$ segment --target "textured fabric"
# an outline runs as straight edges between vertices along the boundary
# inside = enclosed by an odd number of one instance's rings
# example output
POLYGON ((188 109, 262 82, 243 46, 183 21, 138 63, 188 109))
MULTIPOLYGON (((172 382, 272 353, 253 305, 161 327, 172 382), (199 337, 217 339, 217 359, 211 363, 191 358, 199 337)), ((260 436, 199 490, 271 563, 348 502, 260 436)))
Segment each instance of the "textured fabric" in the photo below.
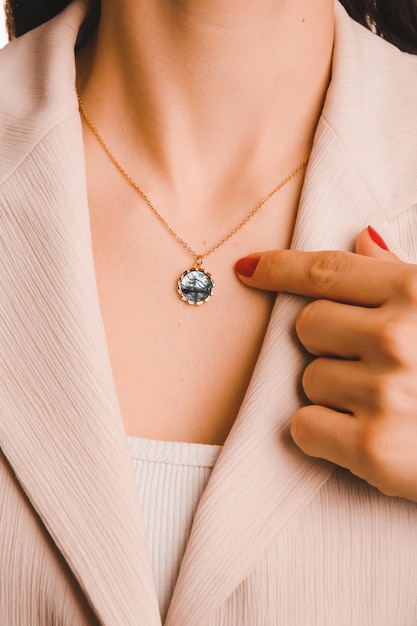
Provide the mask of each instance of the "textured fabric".
POLYGON ((161 615, 165 617, 173 592, 197 505, 207 483, 216 459, 222 446, 192 443, 150 440, 128 436, 128 441, 143 512, 143 518, 150 550, 150 555, 161 615))
MULTIPOLYGON (((9 626, 157 626, 161 624, 144 521, 111 368, 97 293, 88 211, 81 123, 75 91, 74 43, 86 10, 84 0, 77 0, 54 20, 0 50, 0 623, 9 626)), ((260 355, 239 414, 214 467, 197 509, 166 619, 165 626, 415 626, 417 622, 417 504, 385 496, 347 472, 303 455, 290 440, 290 417, 305 399, 300 396, 300 378, 307 358, 294 338, 293 325, 305 299, 280 293, 273 310, 260 355)), ((358 232, 369 223, 378 230, 392 250, 406 261, 417 263, 417 58, 403 53, 350 20, 336 2, 336 34, 331 82, 316 133, 291 245, 299 249, 351 249, 358 232)))

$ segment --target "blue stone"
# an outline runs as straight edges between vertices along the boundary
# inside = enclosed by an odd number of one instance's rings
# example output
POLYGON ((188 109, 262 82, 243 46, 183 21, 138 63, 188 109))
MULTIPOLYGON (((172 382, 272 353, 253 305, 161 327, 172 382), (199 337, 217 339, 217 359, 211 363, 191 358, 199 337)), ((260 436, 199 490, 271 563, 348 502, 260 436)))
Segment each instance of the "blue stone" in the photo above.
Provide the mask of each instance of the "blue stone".
POLYGON ((194 269, 196 268, 185 271, 178 281, 178 292, 183 300, 190 304, 195 304, 199 305, 207 301, 214 292, 214 281, 209 273, 201 269, 194 269))

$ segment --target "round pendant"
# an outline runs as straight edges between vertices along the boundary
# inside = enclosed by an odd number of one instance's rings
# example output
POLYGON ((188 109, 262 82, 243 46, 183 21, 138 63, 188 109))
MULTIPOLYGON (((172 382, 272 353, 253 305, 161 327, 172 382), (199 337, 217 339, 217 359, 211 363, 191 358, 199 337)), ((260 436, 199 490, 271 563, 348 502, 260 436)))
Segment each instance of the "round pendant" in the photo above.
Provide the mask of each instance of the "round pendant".
POLYGON ((193 268, 184 272, 178 280, 178 292, 182 300, 192 305, 196 304, 200 305, 208 301, 214 292, 214 282, 211 275, 201 268, 193 268))

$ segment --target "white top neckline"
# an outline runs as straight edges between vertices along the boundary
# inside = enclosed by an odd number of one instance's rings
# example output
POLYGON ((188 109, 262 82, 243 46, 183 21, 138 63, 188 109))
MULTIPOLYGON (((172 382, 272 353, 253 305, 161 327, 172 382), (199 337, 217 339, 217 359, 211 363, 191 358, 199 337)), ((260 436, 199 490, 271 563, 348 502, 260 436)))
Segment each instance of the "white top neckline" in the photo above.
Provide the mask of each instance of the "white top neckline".
POLYGON ((213 468, 219 454, 222 449, 221 445, 195 443, 171 441, 149 439, 138 437, 127 436, 132 459, 177 465, 213 468))

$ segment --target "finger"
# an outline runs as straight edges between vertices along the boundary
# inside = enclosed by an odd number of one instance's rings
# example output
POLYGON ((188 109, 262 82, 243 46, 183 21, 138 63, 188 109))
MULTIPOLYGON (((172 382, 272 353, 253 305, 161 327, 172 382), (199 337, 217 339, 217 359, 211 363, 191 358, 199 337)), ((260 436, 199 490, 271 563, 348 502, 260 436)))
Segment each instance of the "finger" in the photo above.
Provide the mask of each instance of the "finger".
POLYGON ((301 342, 310 353, 319 356, 337 357, 346 359, 355 360, 363 358, 367 359, 368 355, 375 350, 375 336, 383 322, 383 317, 379 309, 372 309, 337 303, 327 300, 315 300, 302 309, 296 323, 296 332, 301 342))
POLYGON ((396 291, 400 278, 404 282, 404 273, 410 274, 415 271, 414 266, 391 260, 387 261, 341 251, 304 252, 292 250, 278 250, 265 252, 237 261, 236 270, 240 279, 247 285, 261 289, 286 292, 358 305, 374 307, 382 304, 396 291), (257 260, 256 267, 248 267, 247 258, 257 260), (250 271, 254 272, 248 277, 250 271))
POLYGON ((301 408, 293 417, 291 428, 291 434, 294 441, 304 452, 310 456, 325 459, 346 468, 351 469, 358 466, 358 448, 357 444, 359 428, 357 421, 353 416, 335 411, 326 407, 312 405, 301 408))
POLYGON ((353 416, 335 411, 326 407, 313 405, 304 407, 293 416, 291 427, 291 434, 295 443, 309 456, 325 459, 348 469, 354 474, 370 483, 388 495, 396 495, 416 501, 415 466, 415 450, 407 443, 415 438, 415 426, 413 422, 409 437, 402 431, 390 424, 381 428, 362 424, 353 416))
POLYGON ((365 366, 360 361, 348 361, 341 359, 317 358, 308 365, 303 373, 302 384, 305 394, 312 403, 340 411, 354 413, 360 409, 363 414, 370 413, 374 410, 373 399, 373 394, 369 394, 370 384, 370 376, 365 366))
POLYGON ((372 226, 368 226, 367 228, 361 231, 356 240, 355 249, 357 254, 363 255, 384 260, 389 260, 401 262, 395 254, 389 251, 388 245, 379 233, 372 226))

